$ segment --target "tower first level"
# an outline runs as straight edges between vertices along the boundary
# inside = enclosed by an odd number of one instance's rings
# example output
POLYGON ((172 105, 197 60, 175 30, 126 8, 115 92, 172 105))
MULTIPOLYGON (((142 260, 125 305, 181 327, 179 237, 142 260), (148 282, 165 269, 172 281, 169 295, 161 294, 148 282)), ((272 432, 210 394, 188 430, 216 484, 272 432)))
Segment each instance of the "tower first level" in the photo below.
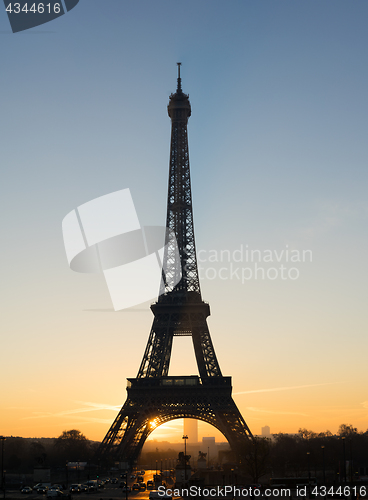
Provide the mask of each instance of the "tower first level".
POLYGON ((101 455, 118 460, 126 460, 133 463, 138 457, 146 439, 156 428, 162 424, 178 418, 191 418, 201 420, 214 426, 224 435, 233 450, 240 455, 241 450, 252 435, 232 398, 231 377, 201 378, 197 376, 146 378, 138 378, 128 379, 127 390, 128 398, 101 445, 101 455))

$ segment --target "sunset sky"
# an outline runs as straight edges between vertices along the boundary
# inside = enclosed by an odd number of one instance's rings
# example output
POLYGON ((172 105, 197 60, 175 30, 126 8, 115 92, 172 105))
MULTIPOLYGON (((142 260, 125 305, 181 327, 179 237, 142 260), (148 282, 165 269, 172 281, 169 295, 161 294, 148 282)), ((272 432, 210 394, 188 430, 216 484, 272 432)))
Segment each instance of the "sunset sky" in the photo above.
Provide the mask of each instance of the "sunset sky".
MULTIPOLYGON (((2 71, 0 75, 1 185, 1 347, 0 436, 53 437, 76 427, 90 439, 102 440, 126 398, 126 377, 136 377, 153 319, 148 302, 115 313, 102 275, 73 273, 68 267, 61 230, 62 219, 77 206, 119 189, 130 189, 141 225, 165 225, 170 135, 170 120, 167 114, 168 97, 176 88, 176 61, 182 61, 182 89, 190 95, 192 111, 188 126, 196 243, 200 258, 202 298, 210 304, 209 328, 223 375, 232 376, 234 399, 254 435, 268 424, 273 432, 297 432, 299 428, 336 432, 340 423, 352 424, 364 432, 368 427, 367 358, 368 144, 367 140, 368 28, 368 3, 363 0, 200 0, 175 1, 81 0, 74 9, 57 20, 25 32, 12 35, 5 11, 0 9, 0 47, 2 71)), ((175 338, 170 375, 198 374, 190 338, 175 338)), ((180 440, 183 423, 174 420, 150 434, 152 439, 180 440)), ((213 428, 201 424, 199 435, 222 437, 213 428)))

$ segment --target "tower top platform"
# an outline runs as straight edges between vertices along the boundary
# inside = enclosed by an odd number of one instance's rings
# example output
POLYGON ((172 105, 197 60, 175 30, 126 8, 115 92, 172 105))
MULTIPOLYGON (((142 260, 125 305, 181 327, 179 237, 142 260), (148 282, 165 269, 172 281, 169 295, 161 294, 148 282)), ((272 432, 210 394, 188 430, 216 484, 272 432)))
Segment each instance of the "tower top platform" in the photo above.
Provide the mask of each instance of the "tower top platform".
POLYGON ((178 70, 177 87, 176 92, 171 94, 169 97, 168 113, 170 118, 173 120, 188 119, 191 115, 191 106, 189 100, 189 94, 183 93, 181 85, 180 68, 181 63, 177 63, 178 65, 178 70), (180 112, 176 111, 180 110, 180 112))

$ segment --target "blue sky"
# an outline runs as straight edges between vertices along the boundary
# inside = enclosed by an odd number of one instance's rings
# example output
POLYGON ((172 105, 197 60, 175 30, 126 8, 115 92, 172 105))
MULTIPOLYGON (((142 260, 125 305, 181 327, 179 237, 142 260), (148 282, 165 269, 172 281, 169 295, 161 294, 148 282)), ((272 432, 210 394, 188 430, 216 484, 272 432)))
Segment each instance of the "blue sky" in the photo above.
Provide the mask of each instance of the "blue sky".
MULTIPOLYGON (((4 317, 2 378, 14 373, 1 402, 7 424, 3 434, 24 435, 58 434, 73 423, 92 438, 102 438, 114 414, 98 414, 95 421, 75 413, 75 422, 52 416, 35 418, 50 406, 56 412, 80 407, 74 401, 92 401, 97 404, 120 405, 125 401, 124 379, 137 373, 152 321, 147 303, 134 313, 109 314, 89 311, 111 307, 103 277, 73 274, 67 266, 61 234, 61 219, 76 206, 110 192, 130 187, 141 224, 161 225, 165 222, 170 129, 166 108, 169 94, 176 89, 176 61, 182 61, 183 90, 191 95, 192 115, 189 121, 189 141, 197 249, 233 251, 243 245, 257 250, 312 249, 313 262, 300 264, 298 280, 202 280, 202 297, 211 303, 210 329, 223 372, 233 376, 234 392, 323 384, 315 388, 235 396, 248 425, 257 433, 267 423, 273 431, 295 432, 299 426, 334 431, 343 420, 365 430, 366 408, 365 376, 367 272, 367 65, 368 39, 366 27, 368 7, 365 1, 181 1, 81 0, 72 11, 51 23, 13 35, 4 10, 0 15, 1 90, 0 111, 2 186, 1 199, 3 300, 4 317), (29 419, 24 421, 14 409, 22 399, 29 419)), ((190 344, 178 354, 174 348, 173 371, 194 370, 190 344), (185 351, 193 364, 180 364, 185 351)))

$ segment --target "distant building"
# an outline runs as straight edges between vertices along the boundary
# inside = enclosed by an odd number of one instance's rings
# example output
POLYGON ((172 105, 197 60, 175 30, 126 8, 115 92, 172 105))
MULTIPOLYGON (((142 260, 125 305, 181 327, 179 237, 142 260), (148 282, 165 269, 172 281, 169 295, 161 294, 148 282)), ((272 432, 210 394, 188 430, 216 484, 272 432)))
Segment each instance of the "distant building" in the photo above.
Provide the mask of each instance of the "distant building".
POLYGON ((262 427, 261 430, 262 437, 271 438, 270 427, 266 425, 267 426, 262 427))
POLYGON ((202 448, 204 449, 200 450, 204 453, 207 453, 207 460, 210 462, 217 462, 218 458, 218 452, 216 444, 215 437, 202 437, 202 448))
POLYGON ((187 444, 197 444, 198 442, 198 420, 185 418, 184 421, 184 435, 188 435, 188 439, 187 444))

